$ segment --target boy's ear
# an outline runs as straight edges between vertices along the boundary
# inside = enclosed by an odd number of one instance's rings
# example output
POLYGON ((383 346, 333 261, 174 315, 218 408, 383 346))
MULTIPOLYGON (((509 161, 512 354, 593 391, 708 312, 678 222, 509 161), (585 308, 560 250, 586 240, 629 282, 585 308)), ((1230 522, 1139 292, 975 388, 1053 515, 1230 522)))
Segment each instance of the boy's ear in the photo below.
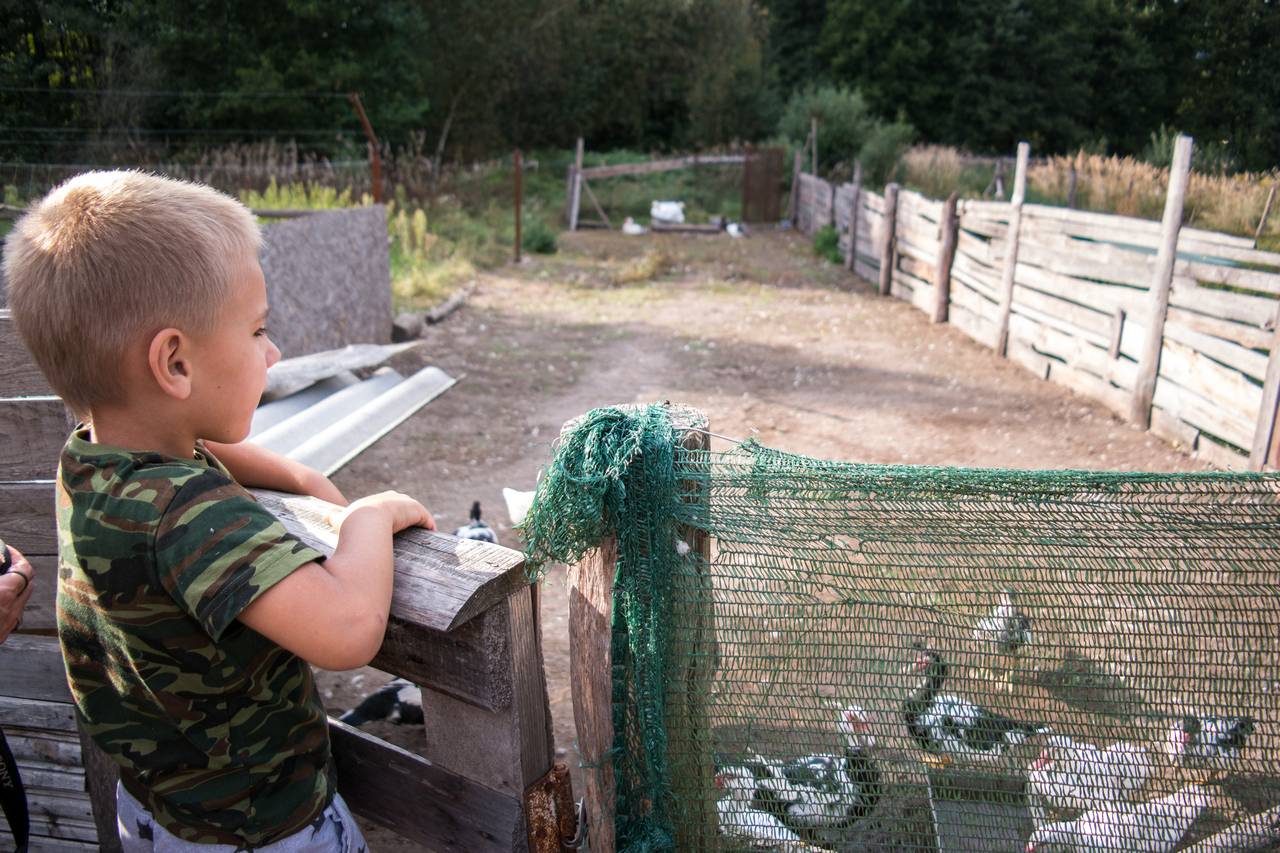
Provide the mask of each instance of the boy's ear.
POLYGON ((164 392, 179 400, 185 400, 191 393, 190 343, 184 334, 176 328, 166 328, 156 334, 150 344, 148 354, 148 364, 151 374, 164 392))

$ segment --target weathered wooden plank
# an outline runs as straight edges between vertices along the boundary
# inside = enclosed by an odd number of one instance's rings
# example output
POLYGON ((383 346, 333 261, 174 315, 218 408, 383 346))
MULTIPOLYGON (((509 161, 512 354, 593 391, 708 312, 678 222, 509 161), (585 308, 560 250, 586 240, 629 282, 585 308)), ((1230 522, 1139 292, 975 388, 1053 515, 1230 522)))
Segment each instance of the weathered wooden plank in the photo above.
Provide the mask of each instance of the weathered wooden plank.
POLYGON ((33 591, 23 611, 23 631, 50 630, 56 628, 57 555, 35 555, 27 556, 34 570, 33 591))
POLYGON ((0 539, 29 557, 39 555, 56 555, 57 548, 54 483, 50 480, 0 483, 0 539))
POLYGON ((1047 293, 1026 284, 1016 282, 1014 288, 1014 312, 1031 309, 1048 316, 1059 318, 1077 328, 1085 330, 1101 339, 1105 339, 1111 335, 1113 323, 1111 313, 1102 311, 1064 299, 1056 294, 1047 293))
POLYGON ((1236 471, 1248 471, 1248 456, 1229 446, 1220 444, 1215 441, 1207 435, 1202 434, 1198 437, 1196 448, 1192 454, 1194 458, 1201 459, 1225 470, 1236 471))
POLYGON ((266 390, 263 395, 265 400, 274 400, 295 392, 319 380, 336 375, 341 372, 376 366, 400 353, 421 345, 422 340, 393 344, 351 344, 345 347, 282 360, 268 369, 266 390))
MULTIPOLYGON (((411 528, 397 534, 394 541, 395 573, 391 613, 395 618, 448 632, 501 601, 528 583, 523 570, 523 554, 512 549, 472 540, 460 540, 448 535, 419 528, 411 528)), ((307 544, 328 555, 332 553, 338 539, 324 518, 334 505, 315 498, 262 490, 251 490, 260 502, 283 522, 287 529, 307 544)))
POLYGON ((1231 342, 1247 349, 1256 350, 1271 350, 1274 334, 1272 330, 1258 327, 1253 325, 1209 316, 1171 305, 1166 326, 1176 325, 1231 342))
POLYGON ((1044 380, 1048 378, 1051 359, 1034 351, 1031 345, 1016 334, 1012 326, 1008 347, 1008 356, 1010 360, 1020 364, 1039 379, 1044 380))
MULTIPOLYGON (((1205 398, 1177 384, 1172 377, 1166 374, 1161 376, 1157 382, 1154 404, 1165 410, 1170 414, 1203 431, 1244 448, 1246 442, 1251 442, 1256 421, 1231 412, 1215 402, 1205 398)), ((1185 373, 1178 369, 1177 374, 1182 377, 1185 373)))
POLYGON ((545 775, 554 764, 554 746, 549 709, 549 697, 541 649, 537 586, 531 585, 513 594, 507 600, 510 631, 511 656, 510 673, 514 683, 513 698, 514 712, 518 735, 519 764, 523 779, 523 788, 527 788, 545 775))
POLYGON ((84 795, 84 772, 78 761, 74 764, 69 766, 41 760, 17 759, 25 787, 42 789, 50 794, 75 794, 77 799, 83 800, 83 816, 90 817, 92 812, 88 807, 88 802, 84 795))
POLYGON ((1175 266, 1175 273, 1178 275, 1256 291, 1271 294, 1280 294, 1280 274, 1260 271, 1246 268, 1232 267, 1204 263, 1179 260, 1175 266))
POLYGON ((654 173, 699 165, 712 165, 737 164, 745 162, 745 155, 731 154, 729 155, 694 155, 664 160, 630 164, 608 165, 582 168, 581 173, 585 179, 589 179, 654 173))
POLYGON ((52 396, 53 392, 48 385, 39 369, 32 360, 13 323, 9 309, 0 308, 0 397, 52 396))
POLYGON ((1162 348, 1160 376, 1169 379, 1183 388, 1214 403, 1223 410, 1221 416, 1223 420, 1232 424, 1233 428, 1229 434, 1210 429, 1212 433, 1242 448, 1251 447, 1262 398, 1262 387, 1250 381, 1240 372, 1225 367, 1188 347, 1166 338, 1162 348))
MULTIPOLYGON (((47 731, 75 735, 77 730, 74 706, 69 702, 53 702, 0 695, 0 727, 4 727, 7 732, 13 729, 28 729, 33 731, 47 731)), ((5 646, 10 645, 10 641, 6 641, 5 646)), ((14 637, 23 635, 10 635, 14 637)))
POLYGON ((958 290, 953 290, 953 299, 948 322, 975 341, 990 348, 994 342, 995 327, 993 323, 974 311, 969 310, 967 306, 957 299, 958 290))
POLYGON ((43 763, 59 767, 66 771, 75 770, 83 775, 79 740, 74 734, 67 732, 11 727, 5 726, 6 740, 16 760, 20 762, 43 763))
POLYGON ((859 200, 863 210, 869 213, 883 216, 884 212, 884 196, 864 189, 860 194, 859 200))
POLYGON ((60 398, 53 396, 38 397, 0 398, 0 480, 24 480, 51 479, 55 476, 62 447, 75 423, 60 398))
POLYGON ((1203 287, 1196 284, 1193 280, 1179 277, 1174 279, 1170 300, 1170 307, 1179 307, 1222 319, 1247 323, 1263 329, 1274 328, 1277 316, 1277 299, 1255 296, 1203 287))
POLYGON ((1144 306, 1147 299, 1146 291, 1131 287, 1086 280, 1052 269, 1020 261, 1016 271, 1015 282, 1054 296, 1078 304, 1101 314, 1110 315, 1119 309, 1131 315, 1138 312, 1144 306))
POLYGON ((519 799, 494 791, 402 749, 383 742, 352 727, 330 719, 330 735, 337 772, 338 789, 351 810, 390 828, 402 835, 436 850, 454 850, 460 853, 507 853, 515 847, 518 835, 524 831, 519 799))
POLYGON ((12 634, 0 648, 0 683, 6 697, 43 702, 71 702, 71 696, 66 677, 60 647, 57 638, 19 634, 12 634))
POLYGON ((1185 345, 1205 355, 1214 360, 1260 381, 1266 377, 1268 357, 1253 350, 1172 322, 1166 322, 1165 331, 1165 338, 1185 345))
MULTIPOLYGON (((1280 329, 1276 329, 1274 335, 1264 376, 1263 388, 1257 423, 1250 450, 1249 467, 1251 471, 1261 471, 1272 457, 1272 449, 1280 446, 1275 428, 1277 419, 1280 415, 1280 329)), ((1272 202, 1269 196, 1268 205, 1272 202)))
POLYGON ((1199 430, 1170 413, 1158 407, 1153 409, 1151 432, 1174 445, 1191 451, 1195 449, 1199 435, 1199 430))
POLYGON ((1092 373, 1053 361, 1050 367, 1049 380, 1068 388, 1082 395, 1101 402, 1114 412, 1122 414, 1128 410, 1131 394, 1110 384, 1092 373))
POLYGON ((371 665, 386 672, 402 677, 418 685, 486 710, 498 710, 510 706, 513 691, 506 611, 500 607, 493 607, 448 633, 413 624, 394 617, 390 618, 383 642, 371 665))
POLYGON ((1101 282, 1111 282, 1139 289, 1145 293, 1149 285, 1152 268, 1150 255, 1140 255, 1115 247, 1099 244, 1058 245, 1026 236, 1019 249, 1019 261, 1064 275, 1101 282))
MULTIPOLYGON (((75 840, 51 838, 33 835, 29 840, 28 853, 99 853, 98 845, 94 842, 79 841, 75 840)), ((11 848, 13 843, 12 836, 6 831, 0 831, 0 846, 7 850, 11 848)))
POLYGON ((1068 334, 1044 324, 1035 322, 1026 317, 1015 314, 1011 319, 1010 336, 1022 339, 1041 353, 1061 360, 1074 369, 1083 370, 1127 391, 1132 389, 1137 366, 1133 361, 1112 359, 1108 351, 1088 342, 1079 336, 1068 334))

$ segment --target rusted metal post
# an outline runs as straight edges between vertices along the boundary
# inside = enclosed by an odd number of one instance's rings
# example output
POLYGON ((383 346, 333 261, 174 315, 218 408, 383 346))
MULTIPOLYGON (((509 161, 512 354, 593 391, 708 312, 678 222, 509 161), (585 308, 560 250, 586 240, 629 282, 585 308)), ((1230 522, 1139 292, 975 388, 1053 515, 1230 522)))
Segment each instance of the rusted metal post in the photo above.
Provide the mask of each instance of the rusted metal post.
POLYGON ((1130 420, 1144 430, 1150 428, 1152 403, 1158 375, 1163 342, 1163 332, 1167 314, 1176 257, 1176 250, 1181 224, 1192 156, 1192 138, 1180 135, 1176 140, 1174 154, 1170 169, 1166 203, 1161 226, 1160 239, 1149 295, 1149 309, 1131 404, 1130 420))
POLYGON ((349 97, 356 111, 369 144, 371 160, 372 182, 372 194, 375 203, 382 203, 383 199, 381 175, 381 161, 379 144, 357 93, 351 92, 349 97))
POLYGON ((521 215, 522 163, 521 152, 518 147, 514 153, 514 166, 515 170, 514 183, 515 207, 515 238, 514 259, 517 264, 521 262, 521 215))

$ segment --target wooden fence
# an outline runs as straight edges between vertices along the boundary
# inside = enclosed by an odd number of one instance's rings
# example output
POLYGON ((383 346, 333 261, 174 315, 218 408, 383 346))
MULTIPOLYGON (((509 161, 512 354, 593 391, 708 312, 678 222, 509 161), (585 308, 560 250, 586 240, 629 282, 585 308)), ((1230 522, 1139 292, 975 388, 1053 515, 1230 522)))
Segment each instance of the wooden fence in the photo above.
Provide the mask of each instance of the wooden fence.
MULTIPOLYGON (((976 341, 996 349, 1038 375, 1101 402, 1123 416, 1133 418, 1144 348, 1150 330, 1161 222, 1012 201, 954 200, 956 216, 948 216, 948 204, 890 184, 883 195, 857 188, 856 181, 837 187, 808 174, 800 176, 795 227, 807 234, 834 223, 849 268, 940 321, 950 322, 976 341), (1015 207, 1018 215, 1012 276, 1005 272, 1015 207)), ((1274 430, 1280 375, 1276 298, 1280 295, 1280 254, 1258 251, 1252 239, 1183 227, 1178 230, 1172 284, 1159 334, 1162 342, 1149 414, 1151 431, 1222 467, 1257 470, 1280 466, 1280 451, 1274 430)))

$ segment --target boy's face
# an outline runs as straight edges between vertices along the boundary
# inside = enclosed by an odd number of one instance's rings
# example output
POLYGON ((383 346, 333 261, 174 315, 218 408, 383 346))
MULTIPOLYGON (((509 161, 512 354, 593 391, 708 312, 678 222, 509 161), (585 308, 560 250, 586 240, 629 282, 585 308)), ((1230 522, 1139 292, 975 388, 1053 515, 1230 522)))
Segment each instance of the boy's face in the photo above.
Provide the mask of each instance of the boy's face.
POLYGON ((213 332, 194 340, 196 359, 191 398, 199 414, 200 438, 225 443, 235 443, 247 438, 253 414, 266 385, 266 370, 280 359, 280 352, 267 336, 265 326, 268 310, 263 274, 256 259, 248 258, 236 266, 228 298, 213 332))

